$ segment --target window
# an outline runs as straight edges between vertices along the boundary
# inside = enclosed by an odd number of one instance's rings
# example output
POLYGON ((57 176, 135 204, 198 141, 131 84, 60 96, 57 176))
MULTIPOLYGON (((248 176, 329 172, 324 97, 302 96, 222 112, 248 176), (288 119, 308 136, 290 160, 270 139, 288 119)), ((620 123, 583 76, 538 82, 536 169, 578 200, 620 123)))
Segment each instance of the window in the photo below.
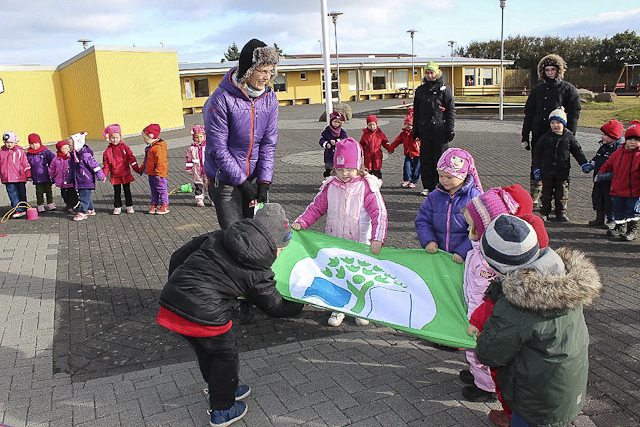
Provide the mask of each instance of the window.
POLYGON ((286 75, 284 74, 279 74, 274 78, 273 83, 273 88, 274 92, 285 92, 287 91, 286 84, 286 75))
POLYGON ((302 81, 306 81, 307 79, 307 73, 305 72, 301 72, 300 75, 300 80, 302 81))
POLYGON ((386 87, 386 74, 384 70, 373 70, 372 73, 373 86, 373 90, 384 90, 386 87))
POLYGON ((483 85, 493 85, 493 68, 484 68, 483 71, 483 85))
POLYGON ((387 88, 388 90, 392 90, 393 88, 393 70, 388 70, 387 88))
POLYGON ((197 97, 206 97, 210 96, 208 79, 206 78, 204 79, 194 79, 195 95, 197 97))
POLYGON ((190 79, 185 79, 184 83, 185 87, 185 99, 191 99, 193 98, 193 94, 191 84, 190 79))
POLYGON ((475 69, 471 68, 472 69, 467 68, 466 70, 465 68, 465 86, 474 86, 475 84, 475 69))
POLYGON ((4 85, 2 79, 0 79, 0 93, 4 93, 4 85))
POLYGON ((403 69, 404 70, 396 70, 395 73, 395 86, 397 89, 402 88, 406 88, 409 86, 408 83, 408 71, 403 69))
MULTIPOLYGON (((337 99, 338 97, 338 93, 337 74, 334 72, 332 72, 331 77, 331 84, 332 98, 337 99)), ((322 95, 324 99, 326 97, 325 90, 325 85, 324 74, 322 71, 321 76, 321 82, 323 91, 322 95)))
POLYGON ((354 71, 350 71, 348 72, 349 92, 356 92, 357 90, 356 77, 356 72, 354 71))
POLYGON ((370 71, 366 69, 365 74, 366 90, 369 91, 371 90, 370 73, 370 71))

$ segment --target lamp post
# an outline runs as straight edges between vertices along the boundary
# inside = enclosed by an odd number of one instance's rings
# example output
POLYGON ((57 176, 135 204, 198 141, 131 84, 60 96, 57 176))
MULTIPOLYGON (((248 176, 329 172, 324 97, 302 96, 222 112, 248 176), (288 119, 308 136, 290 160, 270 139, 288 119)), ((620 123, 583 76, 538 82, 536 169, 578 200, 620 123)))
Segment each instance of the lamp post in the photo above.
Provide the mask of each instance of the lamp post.
POLYGON ((77 42, 81 43, 83 47, 84 51, 85 50, 87 49, 89 44, 91 41, 92 40, 84 39, 79 39, 77 42))
POLYGON ((337 20, 338 16, 342 15, 344 13, 337 11, 332 11, 327 14, 332 17, 332 19, 334 26, 334 34, 336 54, 337 81, 338 91, 338 103, 342 102, 341 101, 340 86, 340 80, 339 59, 338 52, 337 29, 337 20))
POLYGON ((452 91, 455 95, 454 76, 454 46, 456 42, 456 41, 451 40, 447 42, 449 47, 450 47, 451 51, 451 85, 452 91))
POLYGON ((406 32, 410 33, 411 39, 411 47, 412 67, 411 81, 412 83, 412 90, 415 91, 415 81, 414 72, 415 74, 414 67, 414 34, 418 31, 414 29, 411 29, 406 32))
POLYGON ((499 120, 503 120, 504 116, 504 110, 503 87, 504 89, 503 80, 503 71, 504 49, 504 38, 503 34, 504 24, 504 11, 506 0, 500 0, 501 16, 501 48, 500 71, 500 85, 499 108, 499 120))

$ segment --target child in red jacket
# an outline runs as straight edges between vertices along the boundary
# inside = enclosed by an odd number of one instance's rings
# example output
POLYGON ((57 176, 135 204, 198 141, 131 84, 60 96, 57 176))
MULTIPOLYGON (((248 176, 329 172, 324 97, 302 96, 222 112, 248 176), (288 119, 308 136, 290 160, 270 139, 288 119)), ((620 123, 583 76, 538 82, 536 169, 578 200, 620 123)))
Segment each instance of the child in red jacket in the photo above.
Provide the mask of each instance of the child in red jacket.
POLYGON ((381 129, 378 128, 378 120, 375 115, 371 115, 366 118, 367 124, 367 128, 363 129, 363 133, 359 142, 362 147, 364 156, 364 165, 367 170, 371 174, 382 180, 381 168, 382 166, 382 153, 381 146, 388 150, 389 150, 389 140, 381 129))
POLYGON ((103 138, 109 141, 109 145, 105 150, 103 154, 103 171, 105 175, 109 175, 114 189, 114 206, 113 215, 120 215, 122 207, 121 193, 124 189, 126 207, 126 211, 129 215, 135 212, 132 203, 132 199, 130 187, 130 183, 135 180, 131 172, 130 166, 138 173, 140 173, 140 168, 132 151, 124 142, 121 138, 122 133, 121 128, 118 124, 113 124, 106 127, 103 131, 103 138))
POLYGON ((403 181, 400 187, 407 188, 416 188, 418 182, 420 178, 420 140, 415 138, 413 134, 413 110, 411 107, 404 119, 404 124, 401 132, 395 140, 390 145, 388 149, 389 154, 393 153, 395 148, 400 144, 403 144, 405 157, 403 172, 403 181))

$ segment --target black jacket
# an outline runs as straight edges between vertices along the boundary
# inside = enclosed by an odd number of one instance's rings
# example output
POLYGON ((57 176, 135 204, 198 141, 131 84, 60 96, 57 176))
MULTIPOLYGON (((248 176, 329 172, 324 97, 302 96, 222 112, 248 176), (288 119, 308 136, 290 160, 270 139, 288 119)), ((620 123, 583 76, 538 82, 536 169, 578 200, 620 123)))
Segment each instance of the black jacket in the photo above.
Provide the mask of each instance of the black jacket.
POLYGON ((619 148, 623 146, 623 139, 621 138, 609 144, 606 144, 602 141, 600 141, 600 146, 592 160, 594 164, 594 177, 597 175, 600 169, 604 164, 613 152, 614 152, 619 148))
POLYGON ((555 134, 550 130, 543 135, 538 141, 534 148, 532 165, 534 169, 540 169, 542 178, 548 178, 554 176, 559 179, 564 180, 568 180, 571 165, 570 154, 574 157, 580 165, 588 163, 580 145, 571 132, 565 129, 562 135, 555 134))
POLYGON ((532 133, 532 142, 537 141, 549 128, 548 116, 554 110, 563 106, 567 115, 567 124, 566 128, 575 135, 577 128, 581 108, 580 99, 577 90, 572 84, 562 80, 553 80, 538 83, 531 91, 525 105, 525 115, 522 132, 522 141, 529 141, 529 134, 532 133))
POLYGON ((453 137, 455 121, 455 107, 451 88, 443 83, 442 76, 434 81, 426 81, 416 89, 414 100, 414 115, 413 132, 415 137, 424 139, 431 138, 445 138, 450 141, 453 137))
POLYGON ((276 244, 267 234, 266 230, 258 223, 250 219, 244 219, 233 224, 227 229, 204 234, 195 238, 172 254, 169 267, 169 278, 161 293, 159 305, 194 323, 210 326, 222 326, 229 322, 238 296, 243 296, 268 315, 274 317, 287 317, 299 314, 304 305, 285 300, 277 290, 273 272, 271 267, 276 258, 276 244))

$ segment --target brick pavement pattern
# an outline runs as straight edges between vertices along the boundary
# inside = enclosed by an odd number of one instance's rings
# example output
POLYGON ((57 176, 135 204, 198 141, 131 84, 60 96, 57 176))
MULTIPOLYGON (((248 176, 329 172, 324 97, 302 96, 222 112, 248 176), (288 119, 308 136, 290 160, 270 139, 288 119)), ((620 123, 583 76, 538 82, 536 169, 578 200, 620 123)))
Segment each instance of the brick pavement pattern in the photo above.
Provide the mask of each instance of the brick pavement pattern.
MULTIPOLYGON (((0 271, 0 422, 14 426, 200 426, 207 425, 207 403, 201 391, 204 386, 189 346, 154 323, 158 295, 164 283, 170 253, 192 237, 218 227, 213 208, 196 208, 192 194, 172 194, 168 216, 147 215, 148 185, 143 176, 131 186, 136 214, 112 216, 112 185, 99 184, 94 197, 97 215, 81 222, 72 222, 70 213, 44 213, 38 221, 12 220, 0 226, 0 271)), ((463 401, 457 373, 466 365, 462 352, 446 352, 425 342, 380 326, 357 327, 350 318, 339 328, 326 327, 328 312, 308 307, 299 318, 287 320, 268 319, 259 313, 254 324, 234 326, 241 352, 241 379, 253 388, 247 416, 238 426, 341 425, 368 426, 434 425, 451 426, 490 425, 485 413, 498 406, 463 401)), ((584 226, 592 216, 590 200, 591 180, 574 165, 569 203, 570 225, 548 224, 552 248, 566 245, 587 251, 600 270, 606 293, 585 312, 591 335, 588 401, 575 426, 634 426, 640 424, 640 372, 638 270, 634 257, 640 245, 608 240, 603 231, 584 226)), ((317 122, 322 106, 281 107, 279 145, 271 200, 283 204, 291 220, 302 212, 319 188, 323 170, 322 156, 317 141, 324 124, 317 122)), ((518 182, 527 188, 529 158, 518 142, 522 118, 507 121, 458 119, 455 144, 473 153, 485 188, 518 182)), ((417 247, 412 221, 423 198, 414 190, 401 189, 402 153, 385 157, 383 193, 390 215, 388 246, 417 247)), ((187 115, 187 129, 163 134, 170 147, 169 189, 190 181, 184 170, 184 151, 189 142, 188 127, 202 117, 187 115)), ((363 115, 398 101, 353 102, 355 118, 345 126, 349 135, 358 139, 364 126, 363 115)), ((580 128, 578 138, 589 158, 597 148, 598 132, 580 128)), ((380 126, 393 139, 402 127, 402 117, 381 117, 380 126)), ((142 154, 141 138, 128 138, 137 155, 142 154)), ((106 143, 90 141, 98 160, 106 143)), ((6 212, 8 203, 3 191, 0 204, 6 212)), ((313 227, 323 230, 323 221, 313 227)))

